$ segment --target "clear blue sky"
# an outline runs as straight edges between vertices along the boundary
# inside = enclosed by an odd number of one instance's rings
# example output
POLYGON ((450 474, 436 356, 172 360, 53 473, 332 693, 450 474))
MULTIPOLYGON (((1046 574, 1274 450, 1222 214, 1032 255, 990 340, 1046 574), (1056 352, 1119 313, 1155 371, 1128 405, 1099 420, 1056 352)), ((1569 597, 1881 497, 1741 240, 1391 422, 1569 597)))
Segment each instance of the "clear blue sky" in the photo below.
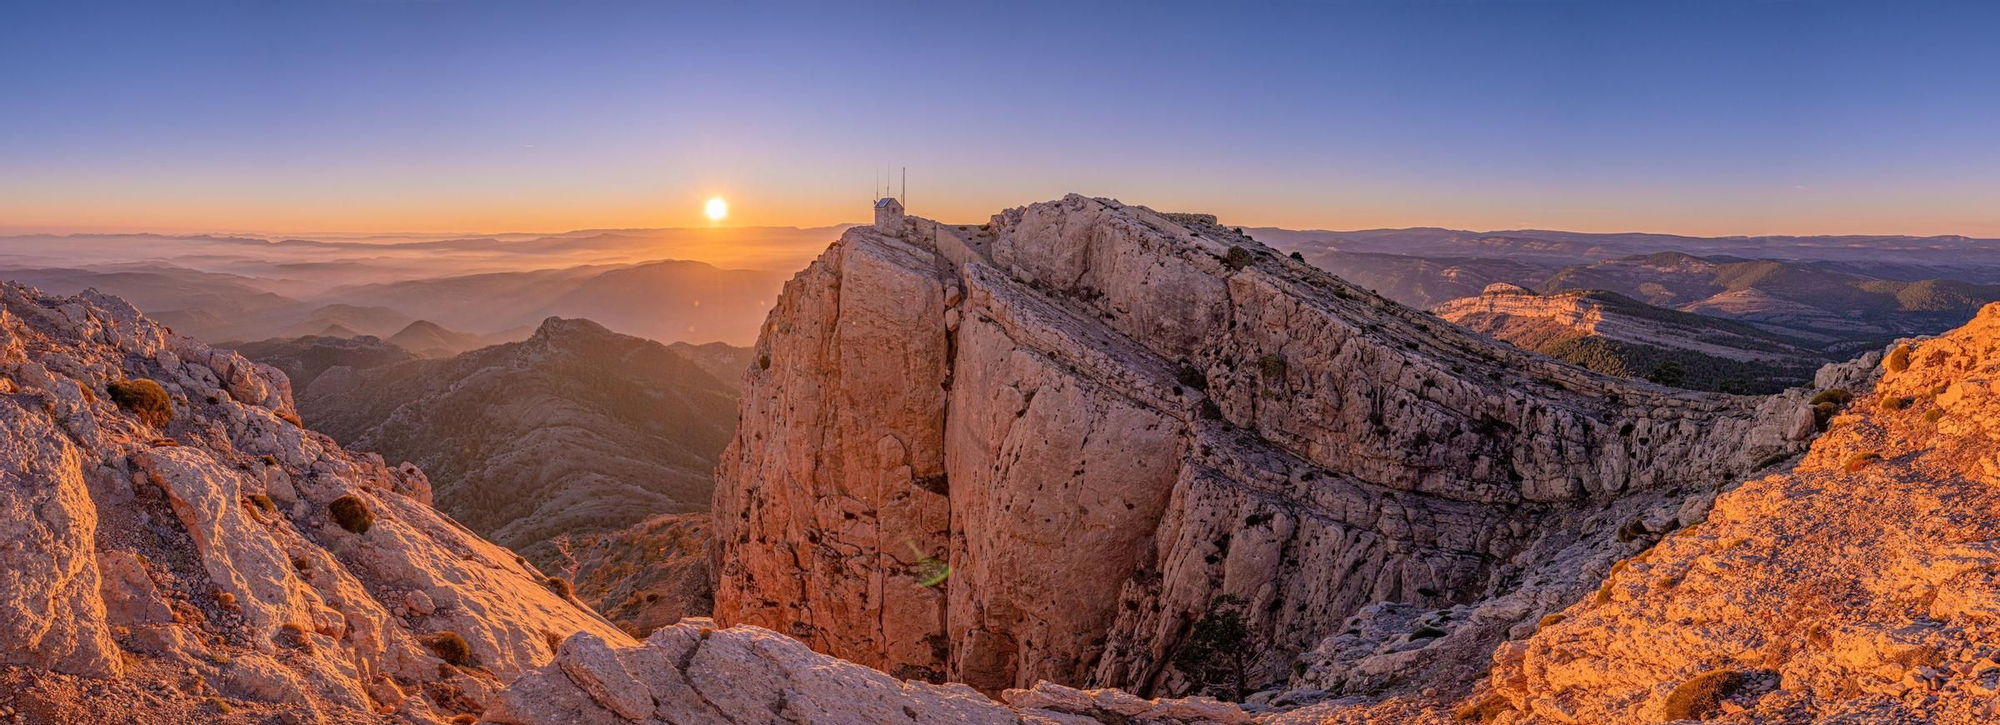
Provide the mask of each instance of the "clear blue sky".
POLYGON ((728 196, 736 222, 811 225, 858 220, 880 164, 911 167, 913 212, 960 221, 1073 190, 1162 208, 1215 210, 1236 224, 1333 228, 1432 225, 1487 229, 1526 227, 1702 233, 2000 233, 2000 10, 1994 3, 1606 2, 1054 3, 739 4, 410 2, 8 3, 0 6, 0 227, 195 230, 525 230, 694 224, 707 196, 728 196))

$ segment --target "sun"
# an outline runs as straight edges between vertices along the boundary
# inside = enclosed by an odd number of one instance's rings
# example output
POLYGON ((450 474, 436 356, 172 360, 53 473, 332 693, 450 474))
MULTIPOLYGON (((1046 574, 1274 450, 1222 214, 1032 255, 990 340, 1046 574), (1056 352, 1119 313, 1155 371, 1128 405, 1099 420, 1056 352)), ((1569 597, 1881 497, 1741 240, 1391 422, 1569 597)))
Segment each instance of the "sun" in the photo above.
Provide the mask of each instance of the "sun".
POLYGON ((705 204, 704 211, 705 215, 712 221, 720 221, 728 215, 729 209, 728 202, 719 196, 710 198, 705 204))

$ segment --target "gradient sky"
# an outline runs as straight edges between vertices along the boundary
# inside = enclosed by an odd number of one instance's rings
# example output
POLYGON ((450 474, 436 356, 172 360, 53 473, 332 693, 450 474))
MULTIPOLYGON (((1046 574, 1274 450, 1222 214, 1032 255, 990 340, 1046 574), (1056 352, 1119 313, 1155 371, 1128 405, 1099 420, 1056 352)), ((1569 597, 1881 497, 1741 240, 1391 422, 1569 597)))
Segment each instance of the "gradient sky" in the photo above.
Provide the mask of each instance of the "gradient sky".
POLYGON ((1880 233, 2000 235, 2000 10, 1995 3, 1605 2, 1027 3, 748 4, 411 2, 0 3, 0 230, 322 231, 521 231, 701 225, 700 202, 716 193, 732 200, 732 224, 818 225, 862 220, 877 168, 909 166, 912 212, 958 222, 1073 191, 1166 209, 1214 211, 1233 224, 1317 228, 1428 226, 1696 233, 1880 233))

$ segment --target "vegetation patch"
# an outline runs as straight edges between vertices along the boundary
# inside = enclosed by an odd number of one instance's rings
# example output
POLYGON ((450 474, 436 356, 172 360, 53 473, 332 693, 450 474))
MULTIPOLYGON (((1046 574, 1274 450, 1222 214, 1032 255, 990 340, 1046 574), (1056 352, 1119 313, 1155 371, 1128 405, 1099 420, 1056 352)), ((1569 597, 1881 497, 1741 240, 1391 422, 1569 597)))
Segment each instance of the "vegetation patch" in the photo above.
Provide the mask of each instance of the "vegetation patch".
POLYGON ((1890 372, 1900 373, 1908 369, 1913 349, 1908 345, 1899 345, 1891 351, 1883 363, 1890 372))
POLYGON ((345 495, 329 503, 329 510, 337 524, 351 533, 364 534, 372 527, 374 517, 372 513, 361 499, 352 495, 345 495))
POLYGON ((476 663, 468 644, 462 636, 452 631, 443 631, 424 638, 423 643, 441 659, 452 665, 460 667, 475 667, 476 663))
POLYGON ((1280 379, 1284 377, 1288 368, 1287 360, 1283 355, 1272 353, 1261 357, 1259 361, 1259 371, 1267 379, 1280 379))
POLYGON ((545 580, 545 584, 552 592, 565 599, 571 598, 574 594, 573 585, 567 580, 560 577, 551 576, 545 580))
POLYGON ((1933 408, 1925 412, 1923 419, 1927 422, 1935 423, 1939 421, 1947 415, 1942 408, 1933 408))
POLYGON ((1841 388, 1830 388, 1815 395, 1810 401, 1813 405, 1817 405, 1830 403, 1837 407, 1850 403, 1853 397, 1851 392, 1841 388))
POLYGON ((1843 465, 1843 470, 1848 473, 1853 473, 1861 470, 1874 463, 1881 461, 1883 457, 1878 452, 1864 452, 1851 455, 1843 465))
POLYGON ((1175 667, 1198 681, 1211 686, 1224 686, 1234 695, 1233 700, 1240 701, 1248 695, 1247 668, 1250 656, 1248 624, 1244 615, 1245 600, 1232 594, 1214 597, 1205 613, 1193 626, 1186 641, 1175 651, 1172 661, 1175 667))
POLYGON ((1898 411, 1906 409, 1913 404, 1915 398, 1908 396, 1885 396, 1879 402, 1879 407, 1885 410, 1894 411, 1898 411))
POLYGON ((251 494, 246 499, 256 508, 267 514, 275 514, 277 510, 276 504, 269 495, 261 494, 251 494))
POLYGON ((107 387, 111 399, 122 409, 133 414, 146 424, 157 428, 166 426, 173 420, 173 414, 170 397, 161 385, 150 379, 139 378, 110 382, 107 387))
POLYGON ((1692 719, 1699 720, 1721 714, 1721 706, 1724 701, 1741 690, 1749 680, 1747 676, 1734 670, 1719 669, 1706 672, 1688 680, 1675 687, 1669 694, 1665 704, 1665 715, 1669 720, 1692 719))
POLYGON ((1241 270, 1247 267, 1252 261, 1252 253, 1246 248, 1239 246, 1231 246, 1225 257, 1225 263, 1232 270, 1241 270))

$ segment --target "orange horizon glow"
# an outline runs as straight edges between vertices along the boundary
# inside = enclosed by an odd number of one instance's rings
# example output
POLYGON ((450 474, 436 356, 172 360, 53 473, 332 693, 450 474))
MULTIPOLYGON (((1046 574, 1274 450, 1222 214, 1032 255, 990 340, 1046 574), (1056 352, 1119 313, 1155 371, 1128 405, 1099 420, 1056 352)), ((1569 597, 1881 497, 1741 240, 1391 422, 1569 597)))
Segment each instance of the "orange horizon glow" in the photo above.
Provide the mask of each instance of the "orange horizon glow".
MULTIPOLYGON (((710 219, 701 196, 693 202, 598 204, 573 209, 528 203, 445 205, 432 209, 234 209, 216 205, 122 203, 94 211, 0 201, 0 235, 55 234, 208 234, 279 238, 290 237, 551 235, 591 229, 666 229, 787 227, 805 229, 869 223, 866 200, 810 200, 797 203, 743 202, 729 198, 725 217, 710 219)), ((1203 204, 1124 197, 1120 200, 1161 210, 1211 212, 1231 226, 1338 231, 1422 227, 1483 231, 1539 229, 1589 233, 1654 233, 1703 237, 1876 235, 2000 237, 2000 222, 1944 216, 1922 220, 1849 208, 1805 218, 1744 214, 1690 214, 1685 218, 1599 212, 1531 213, 1423 213, 1417 210, 1307 210, 1282 208, 1267 204, 1203 204)), ((941 202, 936 208, 913 207, 912 215, 950 222, 981 222, 1003 209, 1058 197, 1045 194, 1006 202, 941 202)))

